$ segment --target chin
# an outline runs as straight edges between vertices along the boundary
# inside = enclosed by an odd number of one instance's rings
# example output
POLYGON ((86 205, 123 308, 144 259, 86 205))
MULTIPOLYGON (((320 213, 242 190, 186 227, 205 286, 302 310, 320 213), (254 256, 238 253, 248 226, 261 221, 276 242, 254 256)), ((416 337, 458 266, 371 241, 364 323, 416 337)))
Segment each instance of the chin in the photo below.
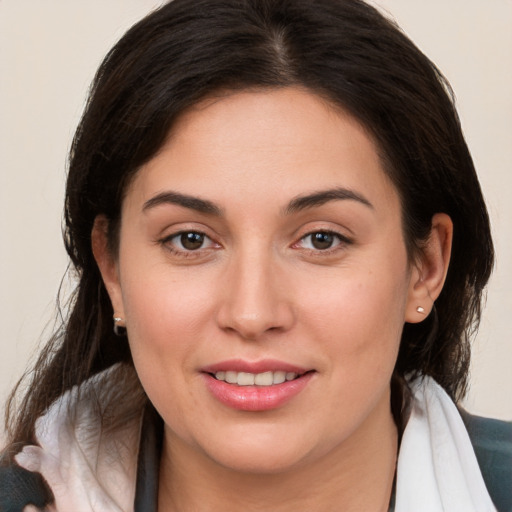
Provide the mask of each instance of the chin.
POLYGON ((292 469, 299 467, 305 458, 305 454, 301 454, 292 449, 288 450, 265 449, 260 446, 254 446, 252 449, 245 447, 241 449, 231 447, 227 450, 220 453, 209 453, 210 457, 218 464, 227 469, 242 474, 253 474, 268 475, 284 473, 292 469))
POLYGON ((259 425, 259 428, 235 428, 234 430, 226 429, 221 437, 216 439, 208 439, 201 447, 202 451, 208 458, 224 468, 241 473, 260 474, 273 474, 284 473, 289 470, 296 469, 329 451, 329 447, 321 440, 312 438, 311 432, 303 431, 293 431, 288 424, 285 429, 259 425))

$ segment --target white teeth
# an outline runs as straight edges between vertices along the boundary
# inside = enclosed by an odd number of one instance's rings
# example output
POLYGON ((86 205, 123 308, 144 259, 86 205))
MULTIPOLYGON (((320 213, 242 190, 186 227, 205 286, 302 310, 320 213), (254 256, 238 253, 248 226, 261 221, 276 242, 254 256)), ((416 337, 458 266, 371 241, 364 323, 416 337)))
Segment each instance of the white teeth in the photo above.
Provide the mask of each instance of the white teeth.
POLYGON ((282 383, 296 379, 299 374, 292 372, 278 371, 272 372, 270 371, 257 374, 244 372, 226 371, 219 371, 215 373, 215 377, 217 380, 224 381, 230 384, 236 384, 240 386, 250 386, 254 385, 261 386, 269 386, 282 383))
POLYGON ((250 373, 240 372, 239 371, 237 378, 237 384, 240 386, 245 386, 254 385, 255 381, 255 375, 250 373))
POLYGON ((237 372, 233 371, 229 371, 225 372, 225 381, 231 384, 236 384, 237 382, 237 372))
POLYGON ((256 385, 265 386, 269 386, 273 384, 273 375, 271 371, 263 373, 257 374, 254 378, 254 382, 256 385))
POLYGON ((284 371, 275 371, 273 377, 273 384, 279 384, 285 382, 286 378, 286 372, 284 371))

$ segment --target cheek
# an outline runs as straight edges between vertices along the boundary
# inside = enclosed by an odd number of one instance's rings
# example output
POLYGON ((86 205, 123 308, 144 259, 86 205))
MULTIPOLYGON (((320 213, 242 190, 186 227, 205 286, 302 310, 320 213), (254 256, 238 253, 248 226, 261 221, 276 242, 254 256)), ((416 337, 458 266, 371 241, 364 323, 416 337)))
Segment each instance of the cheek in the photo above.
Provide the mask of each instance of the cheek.
POLYGON ((214 287, 210 280, 199 272, 184 268, 176 270, 170 269, 169 265, 161 262, 153 263, 148 259, 137 258, 133 252, 129 259, 125 259, 121 268, 121 278, 123 301, 131 350, 136 364, 156 368, 164 368, 190 366, 189 355, 196 349, 201 338, 200 334, 206 322, 211 321, 212 298, 214 294, 214 287))
POLYGON ((350 272, 327 279, 323 282, 317 279, 315 283, 316 293, 309 293, 305 291, 312 288, 313 283, 306 283, 298 293, 301 297, 301 310, 303 315, 307 316, 310 320, 335 337, 351 331, 355 338, 371 343, 374 339, 365 337, 365 333, 375 331, 384 336, 388 326, 392 327, 391 331, 396 335, 403 325, 408 291, 407 281, 403 268, 395 272, 391 268, 379 275, 369 272, 350 272))
MULTIPOLYGON (((198 352, 204 350, 203 344, 205 323, 212 317, 209 313, 209 303, 205 299, 208 294, 204 287, 199 290, 187 278, 180 283, 166 272, 142 270, 125 275, 144 275, 144 280, 124 280, 123 285, 123 296, 127 325, 128 338, 134 364, 140 380, 151 401, 165 418, 181 418, 186 416, 188 408, 200 407, 196 403, 197 398, 192 391, 198 352)), ((187 432, 184 428, 182 435, 187 436, 187 432)), ((180 423, 175 429, 182 428, 180 423)))
POLYGON ((334 363, 329 369, 351 389, 359 385, 366 386, 368 382, 386 382, 392 373, 397 357, 404 321, 408 290, 407 262, 405 256, 402 261, 394 262, 384 266, 381 264, 379 272, 366 270, 357 271, 353 266, 345 272, 340 272, 336 279, 322 281, 317 279, 317 293, 304 296, 302 300, 301 315, 310 337, 318 340, 323 349, 329 352, 334 363))

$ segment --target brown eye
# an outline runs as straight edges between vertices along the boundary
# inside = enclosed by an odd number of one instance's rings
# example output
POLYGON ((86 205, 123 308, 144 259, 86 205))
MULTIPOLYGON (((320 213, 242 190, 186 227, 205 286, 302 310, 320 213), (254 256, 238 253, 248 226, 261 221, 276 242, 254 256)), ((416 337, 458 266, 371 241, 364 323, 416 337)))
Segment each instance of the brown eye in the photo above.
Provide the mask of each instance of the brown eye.
POLYGON ((304 249, 321 252, 336 248, 336 247, 349 245, 353 242, 343 235, 330 231, 315 231, 308 234, 301 238, 300 243, 300 247, 304 249))
POLYGON ((216 244, 209 236, 202 232, 198 231, 181 231, 160 240, 160 243, 175 256, 191 256, 192 254, 199 256, 207 251, 220 248, 219 244, 216 244))
POLYGON ((193 232, 186 232, 181 234, 179 239, 182 247, 186 250, 190 250, 191 251, 196 250, 201 248, 204 243, 205 235, 201 233, 193 232))
POLYGON ((311 243, 312 247, 316 249, 321 250, 329 249, 334 244, 335 240, 335 235, 331 233, 327 232, 317 232, 310 235, 311 239, 311 243))

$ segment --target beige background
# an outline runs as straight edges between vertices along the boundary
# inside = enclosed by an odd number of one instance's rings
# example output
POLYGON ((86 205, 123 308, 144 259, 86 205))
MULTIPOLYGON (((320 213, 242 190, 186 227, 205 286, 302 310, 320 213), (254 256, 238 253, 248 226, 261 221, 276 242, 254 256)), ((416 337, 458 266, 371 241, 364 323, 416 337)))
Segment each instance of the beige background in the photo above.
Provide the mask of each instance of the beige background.
MULTIPOLYGON (((55 316, 55 297, 67 263, 61 239, 61 218, 66 154, 83 106, 88 85, 101 58, 130 25, 162 2, 154 0, 0 0, 0 348, 0 401, 4 399, 34 353, 42 330, 55 316)), ((488 302, 480 331, 475 342, 471 386, 466 405, 472 412, 512 420, 512 349, 509 322, 512 315, 512 226, 512 0, 379 0, 425 53, 435 62, 450 80, 456 92, 464 129, 477 166, 490 211, 498 256, 498 264, 489 289, 488 302)), ((70 281, 64 281, 64 288, 69 289, 70 281)))

